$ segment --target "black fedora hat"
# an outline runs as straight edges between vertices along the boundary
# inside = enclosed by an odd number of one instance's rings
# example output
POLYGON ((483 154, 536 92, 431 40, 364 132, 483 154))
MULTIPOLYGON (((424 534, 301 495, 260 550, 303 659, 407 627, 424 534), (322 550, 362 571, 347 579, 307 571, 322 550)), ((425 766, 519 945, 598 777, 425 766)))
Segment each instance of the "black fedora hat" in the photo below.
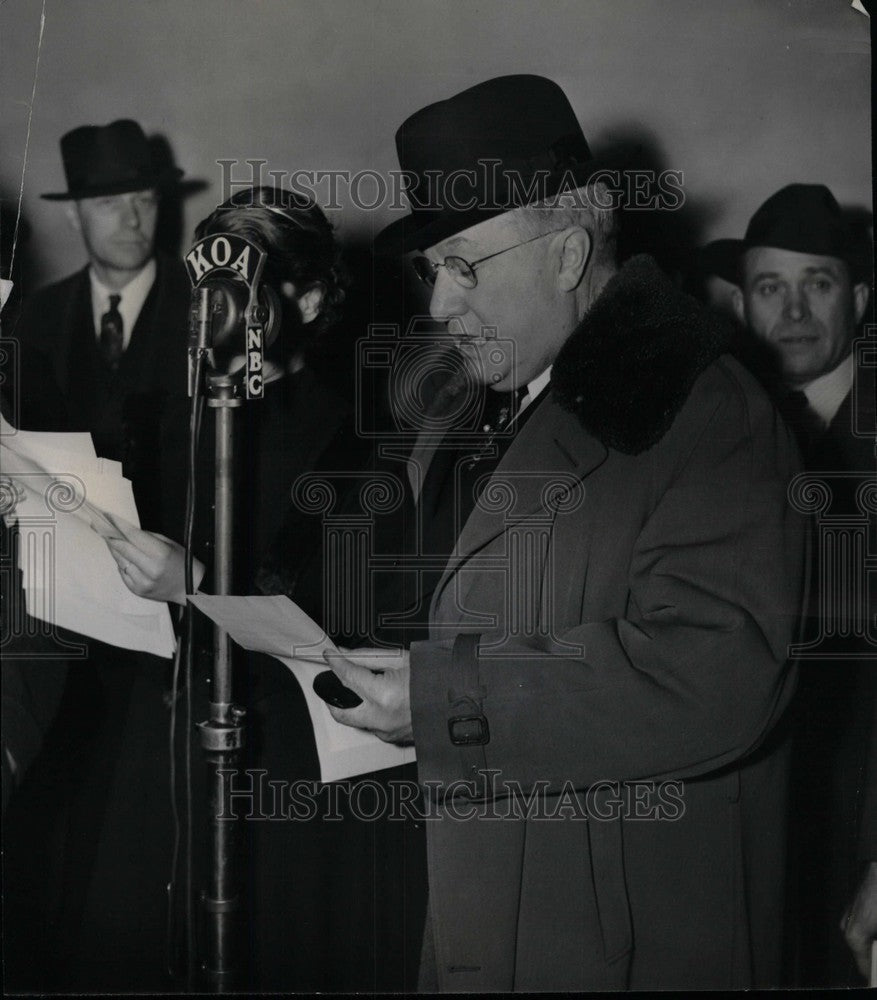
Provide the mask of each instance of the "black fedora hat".
POLYGON ((584 184, 597 170, 608 165, 595 160, 564 91, 553 81, 536 75, 509 75, 488 80, 445 100, 429 105, 408 118, 395 134, 399 161, 406 178, 406 191, 412 213, 387 227, 377 236, 376 249, 381 253, 405 252, 429 246, 469 227, 513 209, 556 195, 559 191, 584 184))
POLYGON ((834 257, 846 261, 853 274, 859 275, 867 265, 867 252, 861 240, 856 238, 844 214, 832 193, 826 185, 794 183, 781 189, 768 198, 752 216, 743 239, 715 241, 713 256, 718 265, 713 272, 725 277, 729 272, 735 276, 728 279, 739 283, 740 266, 744 252, 755 247, 770 247, 813 255, 834 257))
POLYGON ((104 126, 86 125, 67 132, 61 139, 61 151, 68 192, 42 194, 42 198, 49 200, 67 200, 125 193, 144 189, 164 186, 181 177, 183 172, 177 168, 158 166, 151 146, 139 124, 133 120, 121 119, 104 126))

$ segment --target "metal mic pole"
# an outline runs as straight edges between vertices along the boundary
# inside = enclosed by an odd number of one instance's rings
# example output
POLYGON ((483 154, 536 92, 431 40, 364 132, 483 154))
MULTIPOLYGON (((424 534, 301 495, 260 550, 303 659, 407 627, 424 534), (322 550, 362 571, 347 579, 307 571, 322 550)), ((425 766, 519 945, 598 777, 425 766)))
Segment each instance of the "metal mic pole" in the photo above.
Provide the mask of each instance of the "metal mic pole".
MULTIPOLYGON (((199 242, 185 258, 194 289, 198 289, 197 308, 193 299, 189 353, 189 395, 197 395, 199 375, 207 361, 206 383, 207 406, 216 412, 214 590, 217 595, 228 595, 232 588, 232 556, 234 485, 233 411, 247 400, 263 398, 263 335, 275 328, 279 305, 268 287, 260 297, 260 284, 268 255, 262 248, 235 234, 221 232, 199 242), (213 369, 216 348, 226 353, 240 328, 244 332, 245 369, 233 375, 213 369), (214 269, 218 283, 212 284, 214 269)), ((233 991, 237 974, 235 945, 243 936, 235 933, 240 903, 237 867, 238 825, 234 818, 224 818, 224 776, 236 769, 244 739, 244 710, 232 703, 232 669, 230 640, 227 633, 215 625, 213 665, 208 719, 198 726, 208 768, 210 852, 207 888, 202 892, 205 938, 201 971, 214 993, 233 991)))
MULTIPOLYGON (((208 721, 199 724, 202 745, 208 764, 211 858, 207 889, 202 893, 206 938, 203 973, 215 992, 229 992, 234 986, 235 964, 234 945, 239 936, 234 933, 237 913, 240 907, 236 862, 238 827, 235 819, 222 819, 224 786, 221 770, 236 767, 243 742, 243 710, 232 703, 232 670, 230 641, 226 632, 216 626, 214 630, 214 651, 208 721)), ((211 373, 208 377, 208 406, 215 409, 216 440, 215 491, 215 592, 220 595, 229 594, 232 584, 233 477, 234 469, 233 410, 245 402, 235 394, 234 379, 229 375, 211 373)))

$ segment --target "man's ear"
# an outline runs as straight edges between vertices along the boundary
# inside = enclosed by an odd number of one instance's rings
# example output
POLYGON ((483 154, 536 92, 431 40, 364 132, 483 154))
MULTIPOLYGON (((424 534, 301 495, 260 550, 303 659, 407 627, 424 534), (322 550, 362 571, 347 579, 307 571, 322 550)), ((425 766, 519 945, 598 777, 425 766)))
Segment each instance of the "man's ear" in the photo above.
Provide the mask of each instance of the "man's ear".
POLYGON ((742 291, 738 286, 734 286, 731 295, 731 301, 735 315, 742 325, 746 326, 745 304, 742 291))
POLYGON ((77 204, 73 201, 70 201, 65 207, 65 212, 70 223, 73 229, 80 233, 82 230, 82 226, 77 204))
POLYGON ((870 292, 869 286, 866 283, 863 282, 853 285, 853 298, 855 321, 856 326, 860 323, 865 313, 869 298, 870 292))
POLYGON ((317 318, 321 314, 325 291, 321 285, 316 285, 303 293, 298 298, 298 303, 303 323, 308 324, 317 318))
POLYGON ((558 288, 562 291, 573 291, 580 283, 590 256, 592 245, 591 237, 583 227, 576 226, 564 235, 561 251, 560 265, 557 275, 558 288))

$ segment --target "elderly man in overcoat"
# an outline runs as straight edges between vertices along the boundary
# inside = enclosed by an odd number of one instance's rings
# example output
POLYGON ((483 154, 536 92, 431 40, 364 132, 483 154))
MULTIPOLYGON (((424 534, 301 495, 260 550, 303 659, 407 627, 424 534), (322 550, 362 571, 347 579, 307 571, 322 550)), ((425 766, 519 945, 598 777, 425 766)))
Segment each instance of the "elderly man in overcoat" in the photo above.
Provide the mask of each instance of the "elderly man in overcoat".
POLYGON ((414 741, 425 800, 429 873, 429 910, 421 968, 422 988, 449 991, 731 987, 778 981, 787 761, 782 718, 795 684, 785 659, 799 600, 804 528, 785 498, 798 461, 791 436, 761 388, 725 351, 726 329, 673 287, 649 258, 615 259, 617 173, 601 173, 560 87, 538 76, 509 76, 488 81, 413 114, 396 134, 401 165, 409 172, 412 214, 385 237, 424 252, 413 265, 432 288, 430 307, 479 380, 508 402, 470 439, 433 447, 428 465, 411 467, 412 496, 428 553, 444 548, 446 567, 429 595, 429 637, 399 651, 358 650, 326 657, 342 681, 363 700, 357 707, 331 710, 336 719, 396 742, 414 741))

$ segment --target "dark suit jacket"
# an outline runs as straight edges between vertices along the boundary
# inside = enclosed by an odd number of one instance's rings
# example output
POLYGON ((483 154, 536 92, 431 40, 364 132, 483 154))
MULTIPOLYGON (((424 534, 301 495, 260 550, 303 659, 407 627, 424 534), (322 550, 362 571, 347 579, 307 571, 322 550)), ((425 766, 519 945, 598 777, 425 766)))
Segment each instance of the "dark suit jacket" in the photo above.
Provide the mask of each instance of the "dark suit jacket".
MULTIPOLYGON (((9 905, 21 935, 15 948, 23 957, 18 982, 45 983, 59 969, 66 968, 67 981, 87 991, 99 987, 106 963, 94 960, 85 943, 113 938, 114 966, 125 965, 127 982, 155 983, 164 976, 162 957, 166 896, 158 870, 166 870, 173 835, 166 786, 167 711, 162 700, 166 661, 88 640, 88 660, 71 666, 55 724, 47 731, 42 754, 34 761, 29 776, 30 799, 23 789, 9 807, 20 823, 5 844, 27 869, 41 864, 46 877, 9 905), (119 865, 138 837, 137 863, 119 865), (32 960, 27 941, 39 942, 39 953, 52 959, 32 960), (58 927, 58 937, 43 938, 42 927, 58 927), (131 813, 131 788, 137 788, 138 811, 131 813), (136 912, 137 934, 122 916, 136 912), (51 810, 40 809, 41 801, 52 802, 51 810)), ((41 290, 26 302, 12 334, 21 357, 11 399, 22 429, 91 432, 98 455, 122 462, 124 474, 132 480, 142 526, 163 530, 163 482, 159 474, 163 415, 172 397, 186 394, 186 357, 189 284, 182 263, 159 257, 155 281, 146 298, 116 373, 109 371, 98 349, 87 268, 41 290)), ((39 679, 51 664, 23 664, 9 702, 4 675, 4 717, 16 710, 31 756, 40 732, 24 716, 23 708, 45 729, 49 710, 55 709, 39 679)))
POLYGON ((864 799, 861 819, 859 849, 860 859, 870 861, 877 861, 877 719, 873 718, 874 713, 872 704, 872 714, 869 747, 865 768, 865 780, 864 799))
MULTIPOLYGON (((859 474, 851 482, 845 502, 850 512, 860 516, 866 514, 861 498, 857 503, 854 493, 864 480, 877 481, 877 402, 875 398, 875 373, 873 367, 858 367, 855 394, 848 394, 831 424, 822 444, 824 462, 828 463, 833 457, 840 468, 859 474)), ((861 664, 858 674, 856 717, 852 728, 857 732, 859 739, 856 751, 857 760, 847 776, 850 783, 857 782, 851 798, 857 803, 859 828, 858 856, 860 860, 877 861, 877 672, 874 665, 877 655, 874 647, 875 637, 873 624, 871 633, 862 643, 863 650, 871 653, 871 659, 861 664)), ((867 575, 864 575, 868 600, 868 620, 873 623, 877 614, 874 587, 867 591, 867 575)), ((870 517, 871 531, 870 546, 877 545, 877 527, 872 507, 870 517)), ((868 552, 873 553, 876 549, 869 547, 868 552)))
POLYGON ((827 430, 817 439, 803 442, 807 481, 815 485, 814 541, 810 593, 800 666, 796 716, 797 733, 792 786, 793 873, 791 906, 798 925, 795 966, 796 985, 852 985, 859 982, 837 922, 859 879, 859 861, 877 857, 877 762, 868 764, 869 732, 874 740, 877 676, 875 672, 874 584, 869 582, 865 559, 877 546, 877 525, 872 511, 869 515, 867 481, 875 482, 875 374, 863 356, 857 364, 855 390, 847 395, 827 430))
MULTIPOLYGON (((830 657, 816 666, 834 668, 834 677, 846 676, 850 699, 843 716, 837 719, 835 739, 841 750, 847 749, 847 758, 841 758, 836 777, 841 784, 842 801, 854 807, 859 826, 859 857, 863 860, 877 859, 877 712, 877 676, 874 669, 875 637, 873 626, 866 636, 855 634, 838 652, 858 654, 858 661, 839 660, 832 665, 830 657)), ((809 471, 823 475, 832 492, 832 505, 825 513, 832 516, 867 517, 870 522, 870 536, 867 541, 866 553, 872 553, 877 542, 877 525, 861 489, 868 479, 877 484, 877 421, 873 368, 858 365, 855 388, 847 395, 825 434, 814 446, 807 462, 809 471)), ((850 569, 861 576, 868 604, 865 617, 872 623, 876 612, 873 584, 869 592, 866 567, 857 561, 850 569)), ((852 830, 853 816, 835 817, 852 830)))
POLYGON ((24 429, 92 432, 98 455, 122 462, 124 474, 132 480, 143 527, 160 530, 166 526, 162 517, 162 494, 160 470, 162 416, 171 397, 185 396, 188 311, 190 288, 183 264, 168 258, 158 258, 156 279, 146 299, 116 374, 107 371, 97 346, 87 268, 36 293, 25 305, 12 335, 20 341, 23 357, 44 357, 55 384, 47 387, 47 380, 37 377, 38 365, 22 366, 17 392, 21 425, 24 429), (62 402, 59 413, 57 394, 62 402))

